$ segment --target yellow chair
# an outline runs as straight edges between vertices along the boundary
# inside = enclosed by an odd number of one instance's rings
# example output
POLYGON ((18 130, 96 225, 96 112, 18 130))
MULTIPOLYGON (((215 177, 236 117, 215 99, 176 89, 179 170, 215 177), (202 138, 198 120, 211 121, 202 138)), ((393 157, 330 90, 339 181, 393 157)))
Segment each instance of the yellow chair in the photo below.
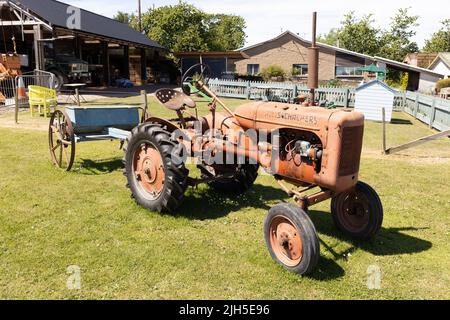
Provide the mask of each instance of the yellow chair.
POLYGON ((41 113, 41 108, 43 106, 44 116, 47 117, 52 106, 54 107, 54 110, 56 110, 57 104, 57 97, 56 90, 38 86, 32 86, 32 85, 28 87, 29 91, 29 101, 31 116, 35 115, 34 114, 34 107, 37 106, 38 108, 39 116, 41 113))

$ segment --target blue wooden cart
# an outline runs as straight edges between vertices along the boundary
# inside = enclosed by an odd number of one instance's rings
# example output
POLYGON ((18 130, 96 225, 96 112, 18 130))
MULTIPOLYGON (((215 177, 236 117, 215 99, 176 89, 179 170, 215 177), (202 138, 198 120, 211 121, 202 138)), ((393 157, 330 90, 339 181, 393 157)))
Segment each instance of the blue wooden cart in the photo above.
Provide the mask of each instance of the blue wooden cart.
POLYGON ((138 106, 121 106, 117 107, 105 106, 85 107, 72 106, 64 108, 66 110, 58 110, 52 115, 49 126, 49 145, 52 162, 58 167, 65 170, 70 171, 73 165, 75 157, 75 145, 79 142, 109 140, 119 140, 123 143, 127 138, 133 128, 139 125, 140 121, 138 106))

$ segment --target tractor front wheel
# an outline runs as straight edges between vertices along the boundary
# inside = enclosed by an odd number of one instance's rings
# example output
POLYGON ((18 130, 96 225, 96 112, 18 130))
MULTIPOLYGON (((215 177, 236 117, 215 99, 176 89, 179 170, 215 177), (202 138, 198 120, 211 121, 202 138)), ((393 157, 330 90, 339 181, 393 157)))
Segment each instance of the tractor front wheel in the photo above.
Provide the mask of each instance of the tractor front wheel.
POLYGON ((383 221, 383 209, 381 201, 375 190, 367 184, 359 181, 356 186, 352 190, 339 194, 332 199, 331 208, 333 221, 337 228, 346 234, 354 238, 362 240, 368 240, 374 236, 380 229, 383 221))
POLYGON ((312 272, 316 266, 320 257, 320 246, 316 230, 312 222, 306 212, 296 205, 286 203, 282 203, 271 208, 265 221, 264 226, 264 232, 266 244, 273 260, 289 271, 302 275, 307 274, 312 272))
POLYGON ((182 159, 183 151, 182 145, 172 139, 170 133, 157 124, 143 124, 133 129, 125 147, 125 156, 124 160, 125 172, 128 182, 127 186, 131 189, 132 195, 138 204, 152 211, 165 212, 174 212, 182 203, 187 186, 188 171, 182 159))

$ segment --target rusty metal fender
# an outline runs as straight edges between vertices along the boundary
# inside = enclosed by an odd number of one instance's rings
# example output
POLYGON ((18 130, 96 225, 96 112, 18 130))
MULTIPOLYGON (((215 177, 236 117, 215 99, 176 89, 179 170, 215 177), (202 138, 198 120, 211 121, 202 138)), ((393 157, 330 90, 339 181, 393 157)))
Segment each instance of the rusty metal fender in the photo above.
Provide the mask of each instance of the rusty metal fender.
POLYGON ((144 123, 155 123, 160 124, 167 127, 167 129, 165 129, 171 133, 172 133, 180 128, 171 122, 161 118, 157 117, 150 117, 145 120, 144 123))

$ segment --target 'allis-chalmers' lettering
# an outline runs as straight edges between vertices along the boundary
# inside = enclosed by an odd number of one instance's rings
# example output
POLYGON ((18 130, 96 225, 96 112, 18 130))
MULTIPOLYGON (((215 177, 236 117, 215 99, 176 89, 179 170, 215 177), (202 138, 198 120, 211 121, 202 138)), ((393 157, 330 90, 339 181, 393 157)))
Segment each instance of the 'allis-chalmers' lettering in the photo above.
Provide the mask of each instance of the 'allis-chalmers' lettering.
POLYGON ((283 119, 281 120, 293 121, 302 122, 308 125, 317 125, 318 123, 316 116, 302 115, 294 113, 280 112, 269 111, 263 116, 267 118, 283 119))

